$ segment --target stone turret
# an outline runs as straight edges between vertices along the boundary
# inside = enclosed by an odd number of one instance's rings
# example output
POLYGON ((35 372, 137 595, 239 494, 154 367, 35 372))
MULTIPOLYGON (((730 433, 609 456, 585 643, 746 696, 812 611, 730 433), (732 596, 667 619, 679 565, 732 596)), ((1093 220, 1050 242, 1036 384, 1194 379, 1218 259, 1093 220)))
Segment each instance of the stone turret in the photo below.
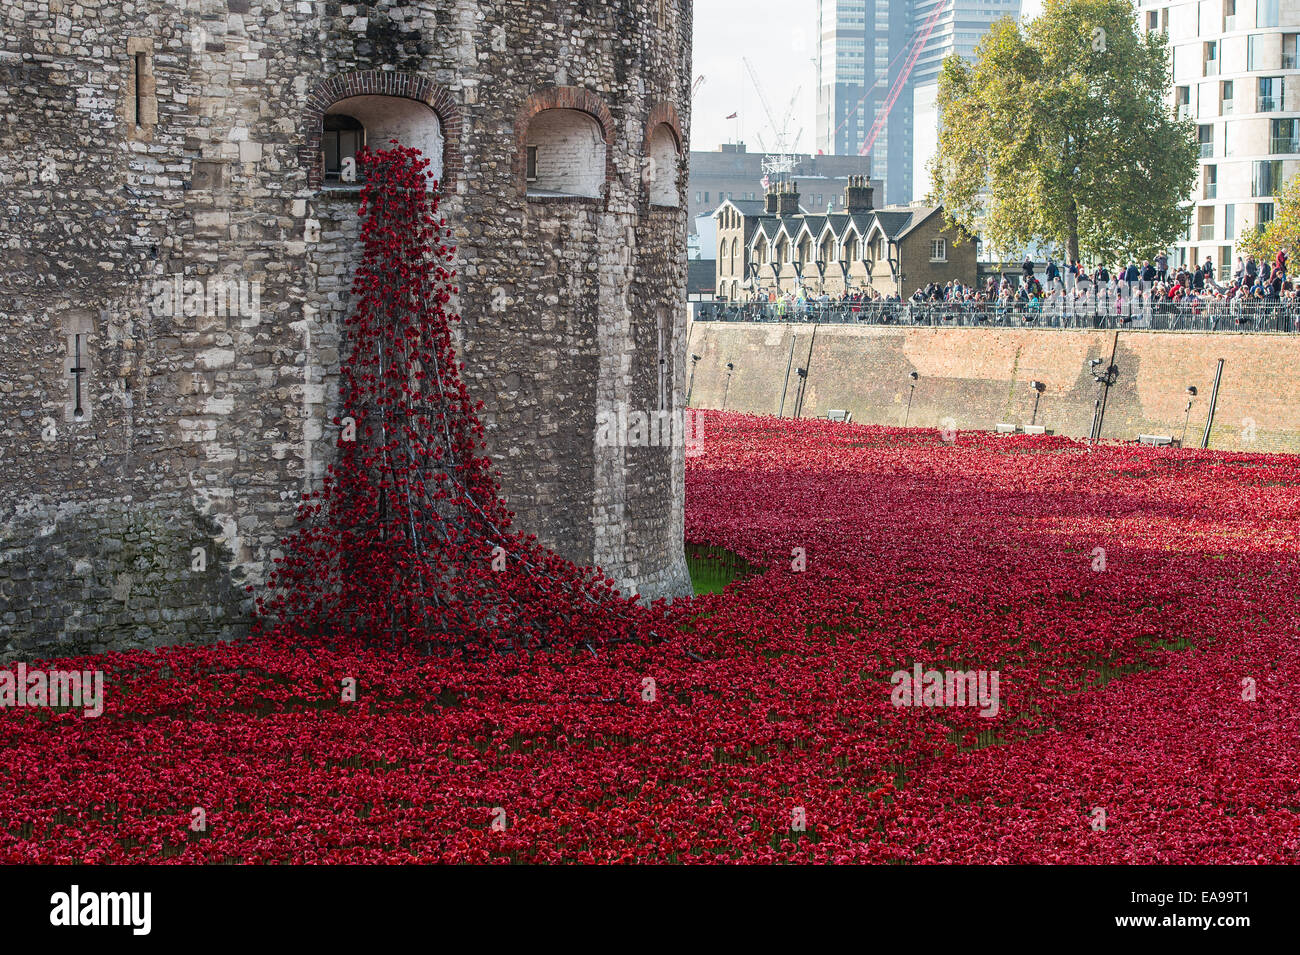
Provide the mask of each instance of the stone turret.
POLYGON ((368 28, 345 3, 258 4, 151 0, 73 8, 64 0, 29 0, 10 31, 23 62, 7 63, 6 123, 0 126, 0 180, 6 183, 0 243, 11 252, 0 280, 0 381, 10 452, 0 458, 0 657, 54 655, 239 637, 248 624, 253 589, 264 583, 302 495, 318 489, 338 446, 338 377, 360 240, 354 149, 395 139, 429 156, 455 245, 459 352, 515 525, 580 565, 600 565, 626 590, 649 596, 689 593, 683 548, 684 446, 676 440, 601 439, 600 416, 682 418, 686 386, 684 181, 689 116, 691 4, 592 4, 575 0, 430 0, 417 4, 373 4, 368 28))

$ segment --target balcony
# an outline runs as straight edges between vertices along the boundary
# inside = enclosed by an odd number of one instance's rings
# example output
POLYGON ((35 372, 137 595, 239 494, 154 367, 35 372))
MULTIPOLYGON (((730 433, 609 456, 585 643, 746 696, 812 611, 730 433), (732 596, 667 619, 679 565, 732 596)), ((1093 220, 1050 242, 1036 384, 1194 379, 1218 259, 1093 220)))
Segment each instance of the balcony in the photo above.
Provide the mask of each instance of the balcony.
POLYGON ((1275 137, 1270 139, 1270 154, 1292 154, 1300 152, 1300 138, 1275 137))
POLYGON ((1217 198, 1217 182, 1205 183, 1204 190, 1204 198, 1208 200, 1217 198))
POLYGON ((1223 32, 1228 33, 1235 31, 1237 27, 1236 16, 1234 15, 1224 16, 1223 25, 1223 32))
POLYGON ((1286 70, 1297 69, 1297 55, 1294 53, 1283 53, 1281 56, 1281 69, 1286 70))
POLYGON ((1198 242, 1210 241, 1214 239, 1214 222, 1200 224, 1198 228, 1198 242))
POLYGON ((1204 76, 1208 77, 1218 75, 1219 73, 1219 65, 1217 59, 1212 59, 1204 61, 1204 76))
POLYGON ((1258 111, 1262 113, 1281 111, 1281 97, 1272 95, 1260 95, 1258 99, 1258 111))
POLYGON ((1224 99, 1221 104, 1221 113, 1225 116, 1234 112, 1234 99, 1224 99))
POLYGON ((1191 111, 1190 104, 1186 103, 1177 104, 1176 111, 1177 118, 1181 120, 1191 118, 1192 114, 1191 111))
POLYGON ((1202 142, 1200 145, 1200 158, 1204 159, 1213 158, 1214 154, 1214 142, 1202 142))

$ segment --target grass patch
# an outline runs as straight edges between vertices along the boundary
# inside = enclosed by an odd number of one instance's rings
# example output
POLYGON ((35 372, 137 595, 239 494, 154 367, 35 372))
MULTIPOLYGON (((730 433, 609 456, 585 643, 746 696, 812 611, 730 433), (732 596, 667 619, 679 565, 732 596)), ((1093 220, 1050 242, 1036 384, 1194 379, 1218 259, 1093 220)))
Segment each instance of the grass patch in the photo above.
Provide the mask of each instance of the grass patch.
POLYGON ((729 583, 762 572, 763 568, 750 563, 736 553, 715 545, 696 544, 688 542, 685 546, 686 561, 695 595, 720 593, 729 583))

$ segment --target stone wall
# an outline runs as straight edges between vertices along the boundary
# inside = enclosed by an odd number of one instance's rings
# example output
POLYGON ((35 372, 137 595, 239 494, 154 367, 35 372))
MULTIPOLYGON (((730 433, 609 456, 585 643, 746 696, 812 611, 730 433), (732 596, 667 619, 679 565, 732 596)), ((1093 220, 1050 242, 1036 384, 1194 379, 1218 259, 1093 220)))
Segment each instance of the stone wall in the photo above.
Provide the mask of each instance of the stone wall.
POLYGON ((251 598, 237 588, 264 580, 301 494, 318 486, 334 446, 337 372, 358 232, 356 194, 321 185, 321 116, 348 96, 415 98, 435 112, 444 140, 443 210, 456 242, 461 323, 456 332, 470 392, 482 401, 489 446, 518 524, 581 565, 600 564, 626 587, 648 594, 687 592, 681 537, 681 449, 597 448, 596 413, 609 402, 652 407, 662 393, 680 403, 684 385, 685 214, 650 206, 642 172, 649 126, 670 121, 685 156, 689 103, 690 0, 327 3, 272 0, 110 3, 33 0, 4 9, 6 37, 0 53, 1 235, 8 266, 0 278, 0 316, 8 343, 0 367, 0 656, 229 637, 246 625, 251 598), (525 197, 521 151, 531 102, 584 108, 600 121, 607 143, 603 194, 591 199, 525 197), (150 585, 116 607, 129 536, 145 533, 150 585), (234 287, 237 301, 185 309, 188 285, 234 287), (210 581, 193 587, 185 542, 208 540, 210 581), (46 600, 35 626, 30 582, 39 578, 46 600))
POLYGON ((791 416, 798 396, 798 367, 809 369, 801 413, 806 417, 824 417, 831 408, 851 410, 856 423, 991 431, 997 423, 1042 424, 1058 434, 1086 438, 1090 431, 1098 388, 1088 363, 1096 357, 1117 367, 1117 380, 1106 396, 1102 438, 1133 441, 1140 434, 1163 434, 1181 440, 1187 418, 1186 445, 1199 447, 1207 421, 1209 401, 1218 359, 1225 359, 1210 448, 1300 453, 1300 337, 1259 334, 1084 330, 938 328, 696 322, 690 328, 690 350, 700 356, 693 384, 692 406, 736 410, 791 416), (1188 385, 1198 388, 1190 415, 1186 415, 1188 385), (1031 380, 1046 385, 1036 407, 1031 380), (735 365, 728 382, 727 362, 735 365), (913 392, 910 372, 918 374, 913 392))

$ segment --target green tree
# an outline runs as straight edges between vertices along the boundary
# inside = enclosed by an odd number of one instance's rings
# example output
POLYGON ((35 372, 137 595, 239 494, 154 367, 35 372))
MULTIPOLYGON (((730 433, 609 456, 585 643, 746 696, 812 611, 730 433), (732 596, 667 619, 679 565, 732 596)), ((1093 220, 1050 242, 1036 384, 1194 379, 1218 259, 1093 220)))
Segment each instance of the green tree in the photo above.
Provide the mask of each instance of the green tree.
POLYGON ((1189 213, 1186 207, 1197 173, 1198 150, 1193 122, 1175 119, 1166 100, 1170 85, 1169 52, 1163 33, 1139 34, 1131 0, 1047 0, 1042 14, 1023 28, 1008 17, 995 24, 979 45, 973 65, 954 55, 944 62, 937 95, 943 121, 937 155, 931 163, 932 200, 943 204, 948 221, 982 234, 997 248, 1020 250, 1036 240, 1063 246, 1069 257, 1106 260, 1145 257, 1172 245, 1186 231, 1189 213))
POLYGON ((1240 234, 1237 244, 1239 254, 1244 257, 1252 255, 1259 260, 1274 261, 1279 250, 1285 249, 1291 259, 1300 249, 1300 175, 1289 182, 1278 197, 1274 219, 1262 227, 1257 226, 1240 234))

